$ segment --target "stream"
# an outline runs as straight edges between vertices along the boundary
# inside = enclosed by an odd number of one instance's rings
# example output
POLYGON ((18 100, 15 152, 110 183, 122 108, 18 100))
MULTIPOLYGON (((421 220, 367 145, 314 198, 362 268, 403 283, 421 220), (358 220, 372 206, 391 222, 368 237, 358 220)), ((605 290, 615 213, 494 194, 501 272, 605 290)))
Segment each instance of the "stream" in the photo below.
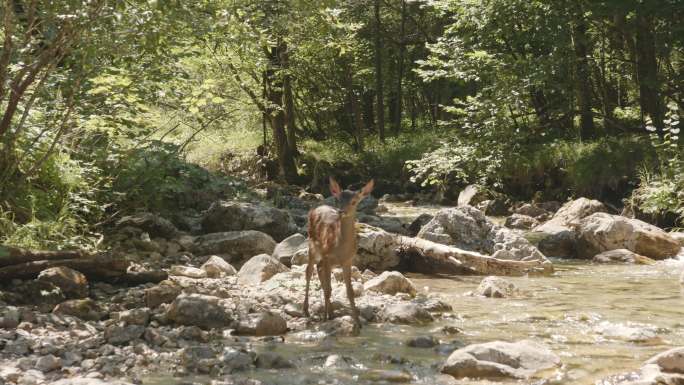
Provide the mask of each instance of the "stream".
MULTIPOLYGON (((439 293, 454 311, 426 326, 371 324, 363 328, 359 337, 333 338, 309 342, 287 335, 284 342, 249 342, 254 350, 269 350, 279 353, 294 362, 296 369, 258 370, 239 375, 260 380, 267 384, 369 384, 387 383, 412 384, 490 384, 492 381, 457 380, 441 375, 438 370, 452 349, 471 344, 497 340, 510 341, 529 339, 545 344, 561 357, 562 367, 544 379, 528 382, 538 384, 593 384, 610 375, 638 369, 647 358, 672 347, 684 345, 684 301, 678 277, 684 267, 684 259, 661 261, 654 265, 599 265, 584 261, 554 260, 556 273, 549 277, 528 277, 506 278, 519 287, 519 294, 513 298, 501 299, 470 296, 483 277, 432 277, 415 274, 407 274, 420 292, 439 293), (409 348, 405 342, 414 336, 436 336, 442 344, 432 348, 409 348), (325 367, 326 358, 333 353, 347 358, 342 366, 325 367), (440 331, 445 326, 454 326, 462 332, 447 336, 440 331)), ((408 221, 419 213, 436 211, 439 207, 412 207, 393 204, 387 214, 408 221)), ((144 384, 188 383, 167 377, 154 377, 145 379, 144 384)), ((209 378, 198 377, 197 381, 209 383, 209 378)))

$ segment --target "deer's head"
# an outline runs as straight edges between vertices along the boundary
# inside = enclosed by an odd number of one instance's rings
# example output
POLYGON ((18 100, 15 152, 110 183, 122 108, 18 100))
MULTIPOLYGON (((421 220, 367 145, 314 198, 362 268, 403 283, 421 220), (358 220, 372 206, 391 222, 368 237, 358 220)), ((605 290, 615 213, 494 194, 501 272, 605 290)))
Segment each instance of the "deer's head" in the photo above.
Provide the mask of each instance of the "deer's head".
POLYGON ((370 180, 361 190, 356 191, 348 190, 342 190, 339 184, 331 177, 330 180, 330 190, 332 194, 337 200, 339 204, 339 209, 342 211, 343 215, 354 214, 358 205, 364 198, 370 194, 374 186, 374 180, 370 180))

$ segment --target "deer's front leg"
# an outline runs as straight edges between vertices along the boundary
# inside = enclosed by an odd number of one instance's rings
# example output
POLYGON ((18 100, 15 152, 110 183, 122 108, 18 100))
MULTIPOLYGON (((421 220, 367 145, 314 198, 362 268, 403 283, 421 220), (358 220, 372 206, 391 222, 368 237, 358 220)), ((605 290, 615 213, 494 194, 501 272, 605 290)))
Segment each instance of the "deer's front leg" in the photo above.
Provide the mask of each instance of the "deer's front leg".
POLYGON ((355 297, 351 280, 351 265, 342 265, 344 284, 345 282, 347 296, 352 310, 352 314, 354 321, 360 328, 361 326, 358 309, 355 304, 355 297))
POLYGON ((327 262, 322 261, 318 265, 318 273, 321 284, 323 290, 324 298, 324 304, 325 320, 332 320, 332 310, 330 301, 332 289, 331 284, 331 271, 330 267, 327 262))

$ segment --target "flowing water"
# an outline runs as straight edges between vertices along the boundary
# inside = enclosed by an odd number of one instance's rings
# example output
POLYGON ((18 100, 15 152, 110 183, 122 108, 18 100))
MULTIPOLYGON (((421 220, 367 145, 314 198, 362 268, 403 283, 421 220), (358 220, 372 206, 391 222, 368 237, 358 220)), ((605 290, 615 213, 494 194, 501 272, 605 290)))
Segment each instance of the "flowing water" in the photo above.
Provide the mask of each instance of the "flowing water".
MULTIPOLYGON (((434 348, 410 348, 404 343, 413 336, 436 335, 443 343, 458 346, 497 340, 512 341, 529 339, 545 344, 561 357, 562 367, 544 381, 527 383, 550 384, 592 384, 609 375, 637 369, 651 356, 675 346, 684 346, 684 297, 677 277, 684 268, 684 261, 668 260, 650 266, 598 265, 585 262, 555 261, 556 273, 549 277, 527 277, 507 278, 521 289, 518 296, 506 299, 491 299, 468 295, 479 283, 482 277, 431 277, 408 274, 420 291, 438 293, 453 307, 453 314, 427 326, 369 325, 363 328, 360 337, 332 339, 308 343, 286 336, 284 343, 254 343, 254 350, 272 350, 285 356, 297 365, 297 369, 265 371, 259 370, 243 375, 261 380, 266 384, 367 384, 390 383, 417 384, 487 384, 487 381, 449 380, 439 374, 439 366, 449 354, 434 348), (334 369, 324 367, 325 358, 332 353, 349 357, 350 368, 334 369), (436 330, 447 325, 461 329, 462 333, 449 336, 436 330)), ((148 383, 169 383, 167 379, 149 379, 148 383)))

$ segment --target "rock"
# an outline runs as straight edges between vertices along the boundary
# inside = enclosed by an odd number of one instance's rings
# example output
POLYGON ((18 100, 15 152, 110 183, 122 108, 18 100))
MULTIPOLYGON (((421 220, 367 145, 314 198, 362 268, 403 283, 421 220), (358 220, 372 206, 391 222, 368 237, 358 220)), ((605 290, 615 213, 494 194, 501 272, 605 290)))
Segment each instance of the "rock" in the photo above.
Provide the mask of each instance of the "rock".
MULTIPOLYGON (((378 207, 379 201, 371 195, 367 195, 358 205, 357 210, 358 213, 370 214, 374 214, 377 207, 378 207)), ((326 204, 335 207, 339 207, 337 200, 334 196, 330 196, 324 200, 324 204, 326 204)))
POLYGON ((232 314, 224 304, 220 298, 212 296, 197 294, 181 294, 173 301, 166 314, 168 319, 182 325, 197 326, 206 329, 219 328, 226 327, 232 324, 233 320, 232 314))
POLYGON ((601 253, 593 257, 593 261, 599 263, 611 263, 634 264, 641 264, 650 265, 655 263, 655 261, 649 258, 635 253, 629 250, 625 249, 616 249, 601 253))
POLYGON ((475 185, 468 185, 460 192, 458 198, 457 202, 457 206, 474 206, 483 201, 489 198, 489 194, 481 186, 475 185))
POLYGON ((316 328, 317 332, 318 331, 324 332, 326 335, 340 337, 345 337, 358 336, 360 333, 360 328, 358 324, 356 324, 351 316, 342 316, 319 324, 316 328))
POLYGON ((497 341, 487 343, 470 345, 464 348, 457 350, 451 354, 441 368, 441 372, 452 376, 458 379, 467 377, 472 379, 481 378, 485 379, 506 377, 520 379, 528 379, 543 371, 559 367, 561 363, 559 357, 550 351, 547 347, 531 341, 524 340, 512 343, 497 341))
POLYGON ((180 352, 180 363, 186 368, 194 370, 203 373, 209 373, 213 367, 215 367, 218 362, 216 354, 210 346, 203 346, 190 346, 183 348, 180 352))
POLYGON ((288 271, 288 268, 276 259, 267 254, 261 254, 253 257, 244 264, 238 273, 238 283, 245 285, 257 285, 269 279, 273 276, 279 273, 288 271))
POLYGON ((126 382, 119 380, 112 380, 104 381, 100 379, 96 378, 88 377, 73 377, 71 378, 58 380, 58 381, 51 382, 51 385, 133 385, 132 383, 126 382))
POLYGON ((396 246, 395 235, 378 228, 364 224, 357 224, 358 244, 358 248, 357 253, 353 261, 353 265, 360 269, 370 269, 378 271, 389 270, 399 265, 401 259, 396 250, 396 246))
POLYGON ((438 339, 432 336, 419 336, 409 339, 406 343, 407 346, 419 348, 431 348, 436 346, 440 343, 438 339))
POLYGON ((22 301, 27 304, 33 304, 44 305, 47 312, 48 311, 57 304, 63 302, 66 298, 60 288, 50 282, 35 280, 26 281, 18 285, 15 290, 19 294, 22 301))
POLYGON ((182 276, 197 279, 203 278, 207 278, 207 273, 205 270, 189 266, 173 265, 169 271, 169 275, 182 276))
POLYGON ((514 214, 535 218, 547 216, 550 213, 544 209, 536 205, 527 203, 514 210, 514 214))
POLYGON ((124 326, 119 324, 114 324, 107 327, 104 332, 104 336, 108 343, 115 345, 121 345, 126 344, 137 339, 141 338, 145 331, 145 327, 141 325, 128 325, 124 326))
POLYGON ((506 227, 516 229, 528 230, 538 225, 540 223, 533 217, 521 214, 516 213, 506 218, 505 225, 506 227))
POLYGON ((206 272, 206 276, 212 278, 221 278, 227 276, 233 276, 237 274, 237 270, 225 260, 219 256, 213 255, 201 266, 201 269, 206 272))
POLYGON ((141 213, 121 218, 116 224, 117 228, 123 228, 127 226, 138 228, 146 232, 152 237, 157 237, 169 239, 175 237, 179 232, 172 222, 160 216, 150 213, 141 213))
POLYGON ((196 255, 218 255, 222 257, 232 264, 239 265, 256 254, 271 254, 276 246, 276 242, 269 235, 262 232, 248 230, 250 231, 235 231, 207 234, 195 238, 189 249, 196 255))
POLYGON ((533 231, 539 233, 539 250, 547 256, 569 258, 574 258, 576 255, 576 234, 573 228, 580 220, 597 212, 606 212, 607 208, 602 203, 598 201, 585 198, 581 198, 568 202, 559 209, 550 220, 534 228, 533 231))
POLYGON ((281 241, 287 237, 297 232, 298 228, 293 218, 288 211, 283 210, 263 205, 241 202, 219 201, 212 204, 207 211, 203 214, 202 223, 202 230, 206 233, 210 233, 230 231, 255 230, 268 234, 276 240, 281 241))
POLYGON ((637 219, 630 219, 625 217, 603 213, 595 213, 581 220, 578 227, 578 243, 577 250, 579 258, 591 258, 602 252, 617 249, 627 249, 635 253, 654 259, 662 259, 676 256, 681 248, 678 242, 661 229, 637 219))
POLYGON ((405 235, 407 234, 406 228, 405 228, 403 223, 398 218, 392 217, 383 216, 381 217, 373 215, 359 214, 357 217, 358 222, 367 224, 371 226, 376 227, 388 232, 396 234, 405 235))
POLYGON ((651 343, 660 342, 660 339, 657 334, 657 330, 654 326, 629 323, 625 324, 621 323, 612 323, 607 321, 603 321, 595 327, 596 332, 606 338, 621 340, 637 343, 651 343))
POLYGON ((367 370, 363 372, 360 376, 360 378, 369 381, 374 384, 378 383, 382 384, 389 383, 400 383, 404 384, 409 383, 414 379, 411 374, 405 371, 397 370, 384 370, 376 369, 374 370, 367 370))
POLYGON ((8 329, 10 330, 15 329, 19 325, 20 321, 20 313, 18 308, 13 306, 2 306, 0 309, 0 328, 8 329))
POLYGON ((67 267, 58 267, 49 268, 40 272, 37 279, 42 281, 49 282, 60 288, 63 293, 69 298, 83 298, 88 296, 89 286, 85 275, 77 271, 67 267))
POLYGON ((263 312, 259 313, 247 314, 247 319, 243 320, 241 319, 237 327, 237 333, 243 335, 268 336, 285 334, 287 331, 287 322, 278 314, 271 312, 263 312))
POLYGON ((417 235, 422 227, 433 219, 434 217, 432 214, 422 213, 415 219, 411 222, 407 229, 407 235, 413 237, 417 235))
POLYGON ((465 250, 480 252, 502 259, 529 261, 533 260, 546 261, 545 256, 526 239, 514 231, 494 224, 480 211, 470 206, 465 206, 454 208, 441 209, 430 222, 423 227, 417 237, 445 244, 452 245, 465 250))
POLYGON ((364 290, 379 292, 385 294, 394 295, 398 293, 406 293, 412 296, 416 296, 416 289, 412 282, 400 273, 395 271, 385 271, 380 275, 368 281, 364 285, 364 290))
POLYGON ((351 368, 350 364, 347 361, 343 356, 336 354, 328 355, 323 366, 327 368, 332 368, 340 370, 347 370, 351 368))
POLYGON ((40 371, 45 373, 62 368, 62 360, 59 358, 51 354, 42 356, 36 361, 35 368, 40 371))
POLYGON ((262 352, 257 355, 255 362, 257 368, 264 369, 286 369, 295 368, 295 365, 289 360, 279 354, 272 352, 262 352))
POLYGON ((302 250, 308 249, 307 239, 302 235, 298 233, 290 236, 285 239, 278 244, 273 251, 272 257, 276 259, 282 263, 287 266, 290 265, 292 259, 295 254, 302 250))
POLYGON ((517 287, 512 283, 502 278, 494 276, 490 276, 483 279, 475 291, 476 295, 494 298, 505 298, 513 296, 517 293, 517 287))
POLYGON ((684 374, 684 347, 677 347, 658 354, 647 361, 645 364, 654 364, 658 366, 663 372, 670 373, 677 373, 684 374))
POLYGON ((488 216, 505 216, 510 214, 510 205, 511 203, 509 199, 501 197, 496 197, 493 199, 484 200, 475 206, 482 211, 488 216))
POLYGON ((219 359, 223 366, 224 370, 230 373, 247 370, 253 367, 255 358, 253 353, 248 352, 248 351, 231 347, 225 347, 219 359))
POLYGON ((181 287, 172 281, 166 280, 161 282, 157 285, 144 290, 144 296, 145 302, 148 307, 153 309, 164 303, 171 303, 182 291, 181 287))
POLYGON ((95 301, 89 298, 84 299, 77 299, 65 301, 59 304, 54 308, 53 313, 61 315, 67 315, 79 318, 88 321, 98 321, 105 317, 105 311, 95 301))
POLYGON ((684 232, 671 232, 669 233, 670 237, 671 237, 679 242, 680 246, 684 247, 684 232))
POLYGON ((129 325, 142 325, 144 326, 148 324, 150 317, 150 312, 149 308, 137 308, 123 311, 118 314, 118 321, 123 322, 129 325))
POLYGON ((383 321, 398 324, 417 324, 430 322, 434 320, 430 313, 418 304, 412 303, 399 303, 386 307, 382 312, 381 317, 383 321))

